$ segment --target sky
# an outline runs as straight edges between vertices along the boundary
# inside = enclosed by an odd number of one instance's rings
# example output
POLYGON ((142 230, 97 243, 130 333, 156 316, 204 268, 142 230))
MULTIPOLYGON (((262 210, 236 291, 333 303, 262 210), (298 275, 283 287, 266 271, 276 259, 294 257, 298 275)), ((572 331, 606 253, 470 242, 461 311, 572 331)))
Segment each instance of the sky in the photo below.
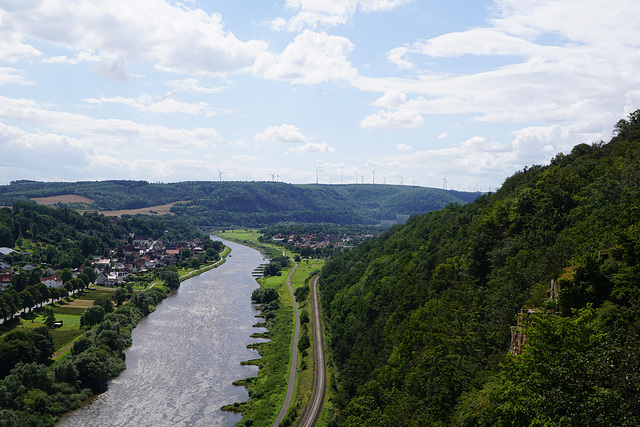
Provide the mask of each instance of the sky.
POLYGON ((511 174, 530 165, 547 164, 557 153, 569 153, 574 145, 610 140, 615 123, 640 107, 640 2, 636 0, 273 0, 0 0, 0 186, 15 180, 64 181, 131 179, 164 182, 206 180, 338 184, 368 183, 413 185, 469 191, 495 191, 511 174))

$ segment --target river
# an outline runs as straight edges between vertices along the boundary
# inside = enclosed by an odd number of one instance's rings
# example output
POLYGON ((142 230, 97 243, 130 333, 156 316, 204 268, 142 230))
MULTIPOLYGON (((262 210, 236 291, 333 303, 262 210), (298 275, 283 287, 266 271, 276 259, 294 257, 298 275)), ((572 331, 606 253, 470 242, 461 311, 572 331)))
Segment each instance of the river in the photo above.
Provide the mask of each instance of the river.
POLYGON ((263 260, 262 255, 256 250, 230 242, 222 241, 232 249, 231 255, 223 265, 183 282, 179 290, 160 303, 155 312, 140 322, 133 332, 133 345, 125 351, 127 368, 109 383, 109 390, 95 397, 81 408, 63 416, 56 426, 229 426, 241 420, 241 415, 221 411, 219 407, 239 401, 249 400, 246 388, 231 385, 234 381, 257 375, 257 367, 240 365, 241 361, 258 358, 258 352, 245 347, 261 340, 249 338, 252 333, 265 331, 251 326, 258 321, 254 316, 260 312, 250 302, 250 294, 258 286, 251 273, 263 260))

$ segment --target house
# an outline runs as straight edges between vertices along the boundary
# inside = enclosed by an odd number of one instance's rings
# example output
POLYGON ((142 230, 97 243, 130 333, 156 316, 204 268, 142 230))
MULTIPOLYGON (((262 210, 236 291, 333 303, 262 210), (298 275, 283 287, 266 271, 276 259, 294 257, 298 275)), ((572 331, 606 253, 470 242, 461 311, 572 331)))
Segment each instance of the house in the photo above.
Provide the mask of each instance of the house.
POLYGON ((11 284, 12 280, 15 275, 13 271, 8 269, 3 269, 5 270, 0 270, 0 285, 2 285, 7 286, 11 284))
POLYGON ((108 287, 112 287, 119 283, 118 276, 115 272, 111 272, 109 273, 103 273, 99 274, 96 280, 96 285, 104 286, 108 287))
POLYGON ((107 280, 107 276, 108 277, 106 273, 100 272, 97 277, 95 281, 96 286, 97 285, 104 286, 107 280))
POLYGON ((7 247, 0 247, 0 258, 1 258, 6 255, 10 254, 17 251, 7 247))
POLYGON ((44 276, 50 276, 57 275, 58 273, 58 271, 53 268, 49 267, 50 268, 45 269, 43 273, 44 276))
POLYGON ((8 264, 3 261, 0 261, 0 270, 8 269, 11 268, 11 265, 8 264))
POLYGON ((150 247, 153 242, 152 239, 142 236, 135 236, 132 241, 133 245, 134 245, 139 248, 142 247, 146 248, 150 247))
POLYGON ((63 287, 63 281, 57 276, 49 276, 51 277, 41 278, 41 282, 44 283, 47 287, 54 288, 59 288, 63 287))
POLYGON ((145 258, 139 258, 134 261, 134 265, 136 270, 141 270, 145 267, 146 263, 146 262, 145 258))

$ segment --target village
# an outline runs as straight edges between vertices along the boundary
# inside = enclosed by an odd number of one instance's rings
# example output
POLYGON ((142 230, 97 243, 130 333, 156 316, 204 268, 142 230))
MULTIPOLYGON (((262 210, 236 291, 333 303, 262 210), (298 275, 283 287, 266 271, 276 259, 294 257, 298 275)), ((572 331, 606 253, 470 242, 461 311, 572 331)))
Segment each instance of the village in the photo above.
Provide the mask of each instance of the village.
POLYGON ((321 233, 307 234, 301 233, 285 234, 279 233, 274 235, 270 239, 272 243, 289 246, 293 252, 298 252, 303 257, 318 256, 327 255, 332 252, 337 251, 351 250, 359 243, 376 237, 376 234, 370 233, 361 233, 353 235, 345 233, 321 233))
MULTIPOLYGON (((107 287, 122 286, 128 281, 139 280, 149 272, 167 266, 185 266, 197 268, 208 259, 218 259, 221 243, 196 239, 180 242, 171 242, 160 240, 155 240, 142 236, 132 236, 126 241, 122 241, 123 245, 117 249, 111 250, 109 256, 92 256, 91 263, 95 279, 94 284, 107 287)), ((14 258, 29 259, 31 254, 27 252, 19 252, 3 246, 0 250, 0 292, 16 282, 21 275, 31 277, 39 274, 39 281, 50 288, 62 288, 65 282, 72 278, 78 278, 81 274, 86 273, 86 266, 63 269, 44 263, 39 264, 21 261, 11 262, 14 258)))

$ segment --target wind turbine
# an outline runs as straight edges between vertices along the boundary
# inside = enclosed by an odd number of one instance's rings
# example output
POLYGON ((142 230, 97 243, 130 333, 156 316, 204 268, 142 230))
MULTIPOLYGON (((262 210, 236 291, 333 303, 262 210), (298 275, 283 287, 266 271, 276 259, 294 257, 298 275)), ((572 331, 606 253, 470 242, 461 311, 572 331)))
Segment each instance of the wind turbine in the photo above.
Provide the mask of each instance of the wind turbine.
POLYGON ((276 178, 276 182, 280 182, 280 178, 279 171, 278 169, 275 176, 276 178))
POLYGON ((271 181, 275 181, 275 175, 277 174, 273 173, 269 173, 268 175, 270 175, 272 179, 271 181))
POLYGON ((365 175, 360 175, 361 179, 361 184, 364 184, 364 179, 365 175))
POLYGON ((375 184, 375 173, 377 169, 378 168, 373 168, 375 169, 371 171, 372 173, 372 184, 376 185, 375 184))
POLYGON ((319 169, 316 165, 316 172, 315 170, 316 178, 316 184, 320 183, 319 182, 319 169))
POLYGON ((400 175, 400 185, 403 185, 403 175, 400 175))
POLYGON ((447 184, 448 180, 447 182, 446 177, 441 178, 443 179, 443 189, 446 190, 447 188, 447 184))
POLYGON ((383 176, 383 184, 386 185, 386 181, 387 177, 385 176, 383 176))
POLYGON ((222 175, 226 173, 221 172, 219 168, 217 168, 217 169, 219 173, 218 178, 219 182, 223 181, 222 180, 222 175))

